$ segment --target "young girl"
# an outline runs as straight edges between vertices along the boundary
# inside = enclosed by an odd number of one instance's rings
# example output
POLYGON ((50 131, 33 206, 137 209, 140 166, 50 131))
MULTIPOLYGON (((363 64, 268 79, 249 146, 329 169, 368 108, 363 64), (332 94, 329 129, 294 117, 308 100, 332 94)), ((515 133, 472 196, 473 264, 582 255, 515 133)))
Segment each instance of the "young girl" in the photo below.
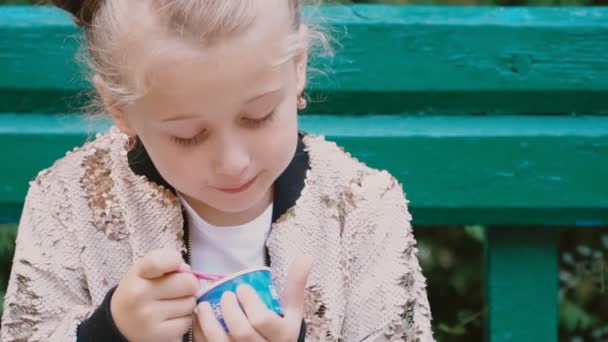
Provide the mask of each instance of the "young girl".
POLYGON ((431 315, 404 194, 398 182, 385 171, 374 170, 355 160, 333 143, 298 130, 297 109, 303 109, 309 41, 316 33, 301 20, 301 0, 54 0, 57 5, 71 12, 84 30, 94 73, 92 80, 106 110, 116 122, 111 130, 62 158, 32 181, 25 203, 2 322, 1 341, 259 341, 393 341, 432 341, 431 315), (267 309, 250 286, 224 295, 220 307, 230 333, 225 332, 207 303, 196 304, 200 284, 192 274, 177 271, 183 269, 226 275, 265 264, 271 267, 284 310, 282 317, 267 309))

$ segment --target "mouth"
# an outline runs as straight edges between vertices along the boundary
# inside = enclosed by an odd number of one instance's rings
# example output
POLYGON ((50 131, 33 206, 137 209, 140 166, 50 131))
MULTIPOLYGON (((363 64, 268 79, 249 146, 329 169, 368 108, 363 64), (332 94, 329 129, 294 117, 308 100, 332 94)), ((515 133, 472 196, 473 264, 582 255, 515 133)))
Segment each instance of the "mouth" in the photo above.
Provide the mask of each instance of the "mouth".
POLYGON ((257 176, 256 176, 247 182, 236 187, 220 188, 216 188, 220 191, 231 194, 235 194, 240 193, 245 191, 253 185, 257 178, 257 176))

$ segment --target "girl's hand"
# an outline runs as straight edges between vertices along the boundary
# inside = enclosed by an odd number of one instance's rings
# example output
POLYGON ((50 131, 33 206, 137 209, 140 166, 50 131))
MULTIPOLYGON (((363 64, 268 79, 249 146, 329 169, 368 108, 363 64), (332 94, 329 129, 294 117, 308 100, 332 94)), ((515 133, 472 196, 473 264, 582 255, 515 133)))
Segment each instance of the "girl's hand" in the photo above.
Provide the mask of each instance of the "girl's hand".
POLYGON ((199 289, 199 280, 191 274, 185 273, 173 273, 179 268, 190 268, 182 260, 180 252, 165 249, 153 251, 136 261, 119 284, 111 299, 110 310, 115 323, 122 335, 130 341, 160 341, 181 341, 182 337, 192 327, 192 314, 196 304, 196 295, 199 289))
POLYGON ((226 333, 221 325, 215 317, 209 303, 205 302, 199 304, 194 326, 194 334, 197 342, 203 341, 224 342, 234 341, 239 342, 261 342, 265 341, 274 342, 290 342, 297 341, 300 331, 303 313, 306 283, 312 267, 312 260, 308 258, 299 258, 292 263, 288 273, 283 301, 284 317, 281 317, 266 307, 254 289, 247 285, 240 286, 236 294, 228 292, 223 295, 221 302, 221 308, 224 320, 231 334, 226 333), (238 307, 240 302, 242 309, 238 307))

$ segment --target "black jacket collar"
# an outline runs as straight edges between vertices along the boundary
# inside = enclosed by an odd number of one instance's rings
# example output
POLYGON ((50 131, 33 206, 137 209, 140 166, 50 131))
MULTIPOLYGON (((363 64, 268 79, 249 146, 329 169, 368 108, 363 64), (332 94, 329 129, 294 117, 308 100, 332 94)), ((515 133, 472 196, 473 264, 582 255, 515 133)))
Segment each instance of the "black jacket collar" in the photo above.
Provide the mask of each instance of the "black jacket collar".
MULTIPOLYGON (((304 187, 306 174, 309 167, 309 156, 306 150, 303 142, 304 132, 299 132, 297 146, 295 154, 287 168, 277 179, 275 183, 274 194, 274 202, 272 220, 274 222, 286 212, 290 208, 294 206, 304 187)), ((142 143, 138 141, 133 149, 127 153, 127 157, 129 166, 134 173, 138 175, 144 176, 150 181, 169 189, 175 193, 175 189, 164 180, 154 165, 142 143)))

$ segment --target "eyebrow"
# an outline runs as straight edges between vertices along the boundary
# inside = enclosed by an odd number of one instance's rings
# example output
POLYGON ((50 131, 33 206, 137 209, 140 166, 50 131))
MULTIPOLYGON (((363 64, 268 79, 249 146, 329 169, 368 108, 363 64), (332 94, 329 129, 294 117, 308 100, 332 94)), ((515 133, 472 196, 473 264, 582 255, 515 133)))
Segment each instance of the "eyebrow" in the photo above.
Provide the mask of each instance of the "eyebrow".
POLYGON ((283 87, 280 87, 280 88, 268 91, 259 95, 255 96, 250 99, 246 101, 246 103, 250 103, 260 99, 267 96, 272 95, 279 93, 283 90, 283 87))
MULTIPOLYGON (((162 120, 162 122, 171 122, 180 121, 198 118, 200 116, 194 113, 184 113, 162 120)), ((276 94, 282 91, 283 87, 280 88, 268 91, 264 93, 257 95, 246 101, 246 103, 251 103, 256 101, 262 98, 267 96, 276 94)))

